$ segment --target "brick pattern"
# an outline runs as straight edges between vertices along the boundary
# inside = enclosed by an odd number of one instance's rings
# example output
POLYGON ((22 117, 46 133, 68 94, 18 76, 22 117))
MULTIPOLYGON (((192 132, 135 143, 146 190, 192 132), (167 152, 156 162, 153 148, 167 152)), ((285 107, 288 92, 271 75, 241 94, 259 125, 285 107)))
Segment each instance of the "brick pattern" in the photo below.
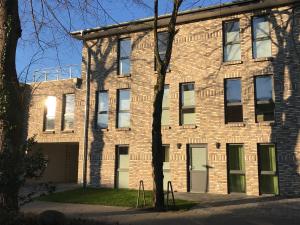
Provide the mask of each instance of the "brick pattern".
MULTIPOLYGON (((298 164, 300 157, 300 147, 298 143, 300 114, 299 78, 300 62, 298 52, 300 52, 300 17, 297 12, 293 30, 291 24, 292 8, 282 7, 193 22, 178 26, 179 31, 175 39, 170 71, 165 79, 170 91, 170 126, 162 129, 163 144, 170 144, 170 167, 174 191, 187 191, 187 144, 208 144, 209 193, 227 194, 227 174, 226 143, 240 143, 244 145, 246 173, 246 194, 259 195, 257 147, 257 143, 275 143, 277 148, 280 194, 287 195, 300 194, 300 170, 298 164), (274 76, 275 103, 275 121, 271 123, 255 123, 254 86, 254 76, 270 74, 274 76), (252 52, 251 16, 270 14, 273 59, 253 60, 252 52), (224 78, 240 77, 242 82, 243 123, 225 124, 224 109, 224 78), (222 33, 222 22, 233 19, 240 19, 242 61, 223 64, 222 33), (179 84, 185 82, 195 82, 196 102, 196 126, 179 126, 179 84), (220 149, 216 148, 216 142, 221 144, 220 149), (177 146, 179 142, 182 146, 179 150, 177 146)), ((152 188, 151 149, 151 112, 156 74, 154 70, 153 41, 153 33, 145 31, 95 40, 88 40, 87 45, 92 49, 91 62, 91 92, 89 142, 89 180, 92 184, 107 187, 113 187, 115 182, 115 146, 122 144, 129 145, 129 188, 138 188, 138 180, 144 180, 146 190, 152 188), (123 88, 131 88, 131 130, 116 129, 116 101, 117 90, 123 88), (129 77, 118 77, 117 72, 117 39, 130 36, 133 45, 131 61, 131 73, 129 77), (95 97, 98 90, 108 90, 109 98, 109 120, 108 129, 95 129, 95 97)), ((37 133, 39 142, 80 142, 78 178, 82 181, 82 163, 83 157, 82 144, 85 86, 80 90, 75 90, 71 81, 43 82, 34 93, 30 109, 29 128, 29 135, 37 133), (61 117, 60 98, 58 102, 55 134, 46 134, 42 132, 43 97, 53 94, 59 97, 68 92, 74 92, 76 97, 75 133, 65 135, 60 129, 61 117)), ((83 48, 82 78, 85 79, 85 63, 87 59, 86 48, 83 48)))

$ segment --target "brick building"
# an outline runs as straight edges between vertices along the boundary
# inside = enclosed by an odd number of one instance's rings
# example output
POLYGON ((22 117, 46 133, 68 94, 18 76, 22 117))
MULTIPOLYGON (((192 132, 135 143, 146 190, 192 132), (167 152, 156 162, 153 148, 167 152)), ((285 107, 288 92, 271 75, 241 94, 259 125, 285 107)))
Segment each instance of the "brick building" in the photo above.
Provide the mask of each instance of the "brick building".
MULTIPOLYGON (((250 195, 269 194, 296 195, 300 193, 300 146, 298 141, 300 122, 300 94, 299 90, 300 58, 300 6, 296 0, 245 0, 214 7, 202 8, 179 13, 177 26, 179 31, 175 38, 172 58, 166 81, 163 106, 162 133, 164 148, 164 182, 171 180, 175 191, 205 192, 225 194, 235 192, 243 192, 250 195)), ((81 79, 72 79, 40 82, 33 93, 29 110, 29 124, 28 135, 37 134, 37 141, 49 159, 49 166, 43 179, 60 182, 82 182, 83 174, 83 140, 86 88, 85 83, 87 70, 91 75, 90 110, 88 136, 88 180, 91 184, 104 187, 137 188, 139 180, 143 180, 146 189, 152 189, 151 164, 151 133, 153 90, 156 76, 153 47, 153 18, 71 33, 74 37, 84 41, 81 79)), ((159 21, 160 29, 159 40, 160 54, 164 54, 166 24, 169 16, 162 16, 159 21)), ((33 89, 38 83, 32 83, 33 89)))

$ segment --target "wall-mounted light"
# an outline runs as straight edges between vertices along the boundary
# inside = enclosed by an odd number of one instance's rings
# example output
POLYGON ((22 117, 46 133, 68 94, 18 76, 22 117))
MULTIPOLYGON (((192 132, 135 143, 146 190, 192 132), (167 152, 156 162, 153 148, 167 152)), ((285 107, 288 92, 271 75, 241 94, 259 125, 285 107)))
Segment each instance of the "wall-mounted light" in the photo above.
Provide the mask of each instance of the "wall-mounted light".
POLYGON ((181 143, 177 143, 177 148, 180 149, 181 149, 182 145, 181 143))
POLYGON ((219 149, 220 149, 221 145, 219 142, 216 142, 216 148, 219 149))

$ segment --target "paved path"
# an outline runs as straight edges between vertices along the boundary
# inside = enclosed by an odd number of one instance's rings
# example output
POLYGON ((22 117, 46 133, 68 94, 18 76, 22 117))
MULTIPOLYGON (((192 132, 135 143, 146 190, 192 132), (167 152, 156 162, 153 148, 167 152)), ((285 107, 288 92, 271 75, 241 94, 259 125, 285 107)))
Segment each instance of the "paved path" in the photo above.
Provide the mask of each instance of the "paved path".
POLYGON ((189 211, 165 212, 157 213, 159 212, 146 211, 120 207, 114 207, 93 205, 71 204, 67 204, 44 202, 35 201, 22 207, 23 212, 30 212, 39 213, 45 210, 54 209, 62 212, 71 217, 77 217, 93 219, 101 221, 124 224, 149 225, 157 224, 166 225, 242 225, 300 225, 300 198, 288 199, 272 198, 245 198, 228 200, 225 196, 226 199, 222 201, 217 198, 213 201, 204 201, 189 211))

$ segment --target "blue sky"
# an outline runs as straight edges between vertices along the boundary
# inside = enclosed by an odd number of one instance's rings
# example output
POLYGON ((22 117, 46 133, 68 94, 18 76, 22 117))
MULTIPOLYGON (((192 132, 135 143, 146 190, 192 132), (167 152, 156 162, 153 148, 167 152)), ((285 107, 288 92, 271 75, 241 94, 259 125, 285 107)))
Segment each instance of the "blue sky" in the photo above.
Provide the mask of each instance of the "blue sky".
MULTIPOLYGON (((36 70, 73 64, 78 65, 81 63, 81 53, 82 43, 66 35, 66 31, 80 30, 93 27, 104 26, 153 16, 153 0, 143 0, 148 5, 143 7, 134 4, 129 0, 99 0, 101 7, 92 5, 89 13, 81 14, 77 4, 81 1, 73 0, 73 8, 68 12, 63 6, 54 5, 52 0, 48 1, 50 7, 54 8, 53 12, 57 19, 53 19, 53 15, 46 10, 46 15, 44 21, 41 18, 41 8, 39 4, 39 0, 34 0, 34 8, 37 22, 37 26, 46 22, 36 33, 32 21, 32 17, 30 13, 30 7, 27 0, 20 0, 19 10, 22 27, 22 37, 18 43, 16 65, 19 76, 21 80, 29 82, 32 80, 32 73, 36 70), (61 23, 66 29, 65 31, 59 23, 61 23), (39 38, 40 42, 36 42, 39 38)), ((185 10, 228 2, 232 0, 185 0, 180 10, 185 10)), ((160 14, 167 14, 172 8, 172 0, 160 0, 159 5, 160 14)))

